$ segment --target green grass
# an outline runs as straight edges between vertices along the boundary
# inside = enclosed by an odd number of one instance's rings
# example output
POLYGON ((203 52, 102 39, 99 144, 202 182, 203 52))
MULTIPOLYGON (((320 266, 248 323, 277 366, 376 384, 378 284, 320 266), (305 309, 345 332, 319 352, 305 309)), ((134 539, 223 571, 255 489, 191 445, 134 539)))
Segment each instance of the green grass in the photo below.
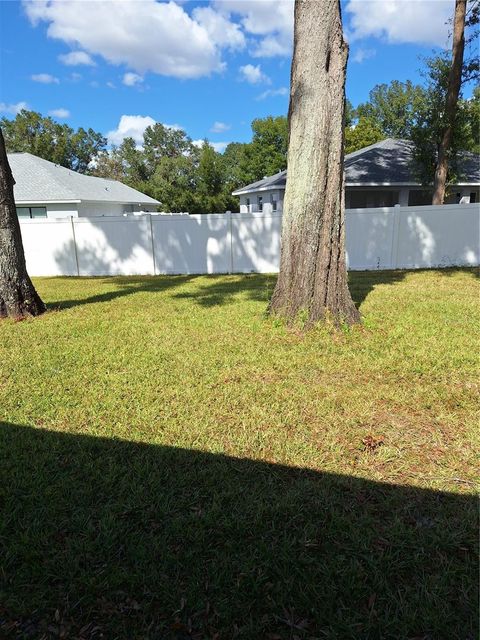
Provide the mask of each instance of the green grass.
POLYGON ((477 479, 479 280, 472 270, 356 273, 350 276, 352 293, 364 317, 364 326, 342 331, 321 325, 306 334, 264 316, 275 281, 273 276, 85 278, 37 279, 35 283, 51 311, 36 320, 0 323, 0 638, 111 640, 249 640, 376 639, 473 640, 478 636, 475 484, 477 479))

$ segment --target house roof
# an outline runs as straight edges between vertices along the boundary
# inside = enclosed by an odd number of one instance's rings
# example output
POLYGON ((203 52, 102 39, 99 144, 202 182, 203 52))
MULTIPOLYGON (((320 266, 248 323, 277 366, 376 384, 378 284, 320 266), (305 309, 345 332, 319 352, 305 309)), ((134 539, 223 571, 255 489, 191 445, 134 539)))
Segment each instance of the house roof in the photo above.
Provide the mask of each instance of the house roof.
MULTIPOLYGON (((346 155, 345 162, 346 184, 350 186, 371 185, 416 185, 421 186, 416 175, 415 164, 413 156, 414 146, 412 142, 407 140, 389 138, 346 155)), ((462 176, 459 183, 468 184, 480 184, 480 155, 469 152, 463 151, 459 157, 458 166, 459 172, 462 176)))
POLYGON ((261 191, 266 190, 270 190, 276 188, 284 189, 286 184, 286 170, 283 170, 272 176, 264 177, 263 179, 250 184, 233 192, 232 195, 241 195, 245 193, 261 191))
MULTIPOLYGON (((346 185, 351 187, 358 186, 404 185, 421 186, 415 173, 413 157, 413 143, 406 140, 389 138, 346 155, 345 160, 345 169, 346 185)), ((459 159, 459 171, 462 176, 459 183, 476 185, 480 184, 480 155, 464 151, 459 159)), ((284 189, 286 184, 286 170, 234 191, 232 195, 241 195, 262 190, 269 190, 275 188, 284 189)))
POLYGON ((28 203, 53 201, 57 202, 82 201, 142 204, 157 205, 158 201, 118 181, 84 175, 48 161, 29 153, 9 153, 8 158, 15 181, 14 194, 16 202, 28 202, 28 203))

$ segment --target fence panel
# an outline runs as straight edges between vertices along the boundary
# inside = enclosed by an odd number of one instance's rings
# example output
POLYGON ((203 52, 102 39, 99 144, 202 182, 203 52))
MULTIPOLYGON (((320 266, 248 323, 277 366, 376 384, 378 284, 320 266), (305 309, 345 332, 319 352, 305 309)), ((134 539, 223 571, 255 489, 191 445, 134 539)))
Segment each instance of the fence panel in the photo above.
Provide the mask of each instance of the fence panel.
POLYGON ((190 216, 184 215, 152 216, 153 238, 153 244, 155 259, 155 272, 159 274, 203 274, 228 273, 231 267, 230 252, 230 243, 229 214, 204 214, 190 216))
POLYGON ((63 219, 43 219, 21 220, 20 225, 27 266, 29 274, 41 276, 78 275, 75 251, 75 246, 72 223, 70 218, 63 219))
POLYGON ((439 207, 413 207, 399 208, 399 219, 396 257, 395 266, 399 268, 421 268, 475 265, 479 263, 479 205, 446 205, 439 207))
POLYGON ((352 270, 392 269, 392 248, 394 241, 395 219, 395 212, 393 208, 383 208, 381 209, 361 209, 353 211, 347 211, 345 217, 346 233, 347 267, 352 270))
POLYGON ((79 275, 85 276, 96 275, 148 275, 154 273, 150 220, 148 215, 131 217, 110 217, 74 218, 74 226, 79 268, 79 275))
POLYGON ((278 271, 280 258, 280 241, 282 217, 280 213, 236 213, 231 215, 232 233, 232 271, 236 273, 247 273, 252 272, 269 273, 278 271))
MULTIPOLYGON (((20 220, 28 268, 31 275, 86 275, 195 274, 266 272, 278 272, 280 255, 281 213, 263 213, 186 215, 152 215, 120 217, 91 217, 66 219, 20 220)), ((479 264, 480 207, 476 204, 352 210, 346 211, 346 241, 348 265, 350 270, 441 267, 479 264)))

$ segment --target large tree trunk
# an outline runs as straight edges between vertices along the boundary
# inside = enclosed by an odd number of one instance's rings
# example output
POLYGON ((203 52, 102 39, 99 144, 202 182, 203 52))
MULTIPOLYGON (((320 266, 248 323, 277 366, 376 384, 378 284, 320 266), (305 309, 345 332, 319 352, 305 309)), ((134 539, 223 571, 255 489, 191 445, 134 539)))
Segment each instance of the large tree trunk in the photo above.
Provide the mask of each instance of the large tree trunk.
POLYGON ((14 181, 8 162, 3 135, 0 128, 0 318, 9 316, 19 320, 28 316, 37 316, 45 311, 45 306, 36 291, 27 273, 19 222, 17 217, 13 191, 14 181))
POLYGON ((308 315, 308 325, 328 316, 336 322, 358 323, 360 317, 348 290, 344 243, 344 143, 345 77, 349 46, 344 42, 339 0, 295 0, 294 49, 291 74, 289 121, 288 176, 284 202, 280 272, 270 306, 271 311, 292 320, 302 311, 308 315))
POLYGON ((432 201, 432 205, 440 205, 444 204, 448 169, 448 155, 451 147, 457 111, 457 106, 461 83, 465 43, 464 36, 466 9, 467 0, 456 0, 455 9, 452 54, 452 65, 450 69, 445 111, 445 126, 438 150, 438 155, 434 181, 434 189, 432 201))

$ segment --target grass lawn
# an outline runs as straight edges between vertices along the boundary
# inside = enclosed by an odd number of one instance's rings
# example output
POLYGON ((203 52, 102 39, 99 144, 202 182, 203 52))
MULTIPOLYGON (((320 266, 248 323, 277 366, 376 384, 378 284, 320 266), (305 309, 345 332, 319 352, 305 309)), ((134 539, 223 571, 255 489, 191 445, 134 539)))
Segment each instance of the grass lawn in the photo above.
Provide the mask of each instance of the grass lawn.
POLYGON ((299 640, 326 639, 473 640, 478 638, 476 460, 478 432, 480 281, 473 270, 351 273, 351 291, 364 316, 364 326, 338 332, 322 325, 305 335, 263 315, 276 278, 272 276, 64 278, 36 279, 36 286, 51 310, 36 320, 0 323, 0 638, 111 640, 299 640))

